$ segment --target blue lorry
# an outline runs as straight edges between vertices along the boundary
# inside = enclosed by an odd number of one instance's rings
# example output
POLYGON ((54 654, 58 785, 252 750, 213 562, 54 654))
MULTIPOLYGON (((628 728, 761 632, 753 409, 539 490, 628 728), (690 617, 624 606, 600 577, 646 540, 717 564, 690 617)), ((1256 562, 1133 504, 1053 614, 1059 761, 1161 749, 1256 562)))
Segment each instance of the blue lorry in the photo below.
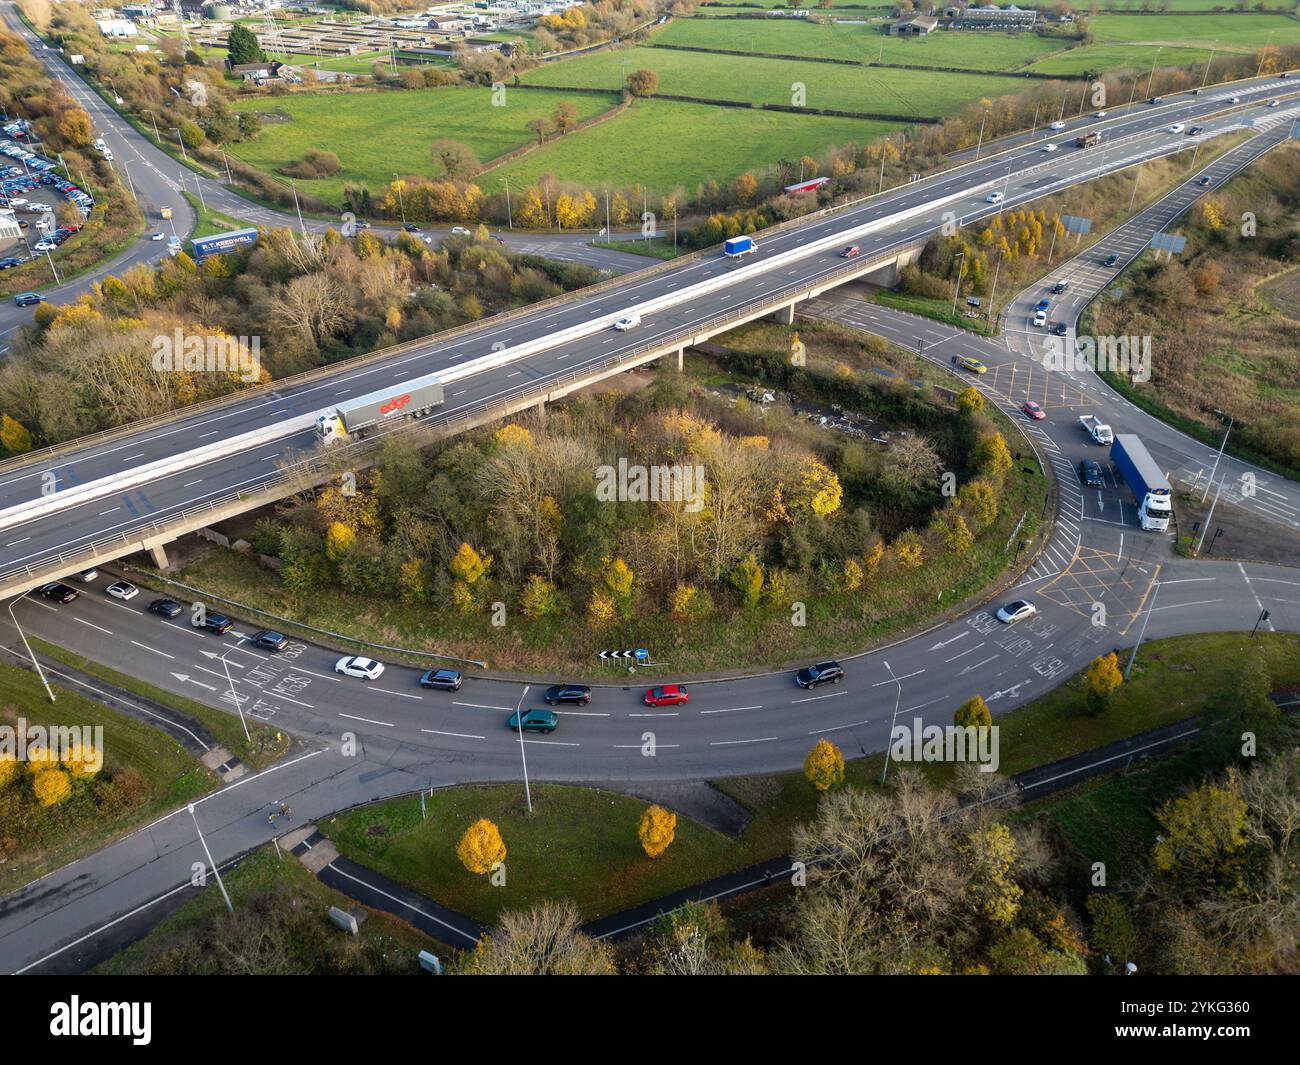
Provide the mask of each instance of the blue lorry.
POLYGON ((1137 503, 1141 527, 1148 531, 1167 531, 1172 513, 1172 489, 1167 478, 1138 437, 1131 434, 1116 434, 1109 453, 1112 463, 1132 493, 1137 503))

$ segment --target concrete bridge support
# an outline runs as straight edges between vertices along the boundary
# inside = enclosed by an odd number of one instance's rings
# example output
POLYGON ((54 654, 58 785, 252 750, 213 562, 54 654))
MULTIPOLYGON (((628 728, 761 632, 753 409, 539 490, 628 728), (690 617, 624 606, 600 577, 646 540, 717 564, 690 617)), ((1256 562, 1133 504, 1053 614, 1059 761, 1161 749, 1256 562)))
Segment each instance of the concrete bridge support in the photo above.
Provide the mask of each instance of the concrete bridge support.
POLYGON ((792 303, 773 312, 768 315, 768 319, 783 325, 790 326, 794 325, 795 311, 795 303, 792 303))
POLYGON ((171 568, 166 550, 166 546, 163 542, 149 547, 149 551, 151 558, 154 563, 162 572, 166 572, 171 568))

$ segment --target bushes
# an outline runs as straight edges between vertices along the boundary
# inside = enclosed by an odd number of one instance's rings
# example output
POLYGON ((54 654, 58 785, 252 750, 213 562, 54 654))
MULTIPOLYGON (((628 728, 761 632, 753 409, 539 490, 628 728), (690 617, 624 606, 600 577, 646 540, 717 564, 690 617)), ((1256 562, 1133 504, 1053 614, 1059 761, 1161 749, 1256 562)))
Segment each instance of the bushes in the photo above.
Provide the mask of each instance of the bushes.
POLYGON ((310 149, 304 159, 281 168, 281 172, 290 177, 301 179, 315 179, 332 177, 341 172, 342 166, 337 154, 331 151, 316 149, 310 149))

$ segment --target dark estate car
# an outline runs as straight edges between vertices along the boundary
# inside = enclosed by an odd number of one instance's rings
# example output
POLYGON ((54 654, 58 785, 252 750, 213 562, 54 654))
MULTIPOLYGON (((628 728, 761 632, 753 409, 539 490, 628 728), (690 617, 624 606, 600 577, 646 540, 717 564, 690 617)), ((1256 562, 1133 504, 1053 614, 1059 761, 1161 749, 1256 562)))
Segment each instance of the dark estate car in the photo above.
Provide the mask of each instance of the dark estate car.
POLYGON ((430 669, 421 676, 420 683, 423 688, 456 691, 460 689, 463 679, 461 673, 455 670, 443 668, 444 669, 430 669))
POLYGON ((553 732, 558 722, 558 717, 554 711, 543 709, 529 709, 521 715, 518 713, 512 714, 508 721, 508 727, 516 731, 534 732, 548 733, 553 732))
POLYGON ((803 688, 810 689, 824 683, 838 683, 844 676, 843 670, 839 663, 834 661, 828 661, 801 669, 795 676, 796 683, 803 688))
POLYGON ((272 630, 261 630, 252 637, 250 643, 255 647, 276 652, 282 651, 288 646, 289 640, 285 634, 272 630))
POLYGON ((1119 261, 1119 255, 1112 253, 1103 261, 1103 266, 1108 267, 1114 267, 1119 261))
POLYGON ((1104 487, 1104 481, 1102 467, 1094 460, 1084 460, 1080 462, 1079 471, 1080 478, 1087 487, 1104 487))
POLYGON ((80 593, 76 590, 60 582, 50 582, 40 587, 38 591, 42 597, 61 604, 66 604, 76 599, 80 593))
POLYGON ((552 706, 558 703, 573 703, 583 705, 589 704, 591 697, 591 688, 585 685, 575 684, 567 684, 563 685, 555 685, 548 688, 544 696, 546 702, 552 706))
POLYGON ((184 608, 182 604, 174 600, 166 598, 161 598, 150 602, 148 610, 165 618, 173 618, 182 613, 184 608))
POLYGON ((218 613, 205 613, 200 621, 191 621, 192 627, 201 628, 219 635, 226 633, 233 627, 233 622, 229 617, 218 613))

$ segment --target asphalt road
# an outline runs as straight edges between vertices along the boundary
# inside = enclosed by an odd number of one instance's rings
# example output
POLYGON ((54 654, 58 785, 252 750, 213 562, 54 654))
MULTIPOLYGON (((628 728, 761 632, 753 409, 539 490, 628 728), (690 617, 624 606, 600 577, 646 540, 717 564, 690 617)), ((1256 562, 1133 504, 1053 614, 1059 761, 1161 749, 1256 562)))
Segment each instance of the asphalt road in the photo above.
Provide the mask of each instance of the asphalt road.
MULTIPOLYGON (((105 479, 240 433, 263 429, 422 373, 451 369, 465 361, 565 333, 574 338, 461 380, 448 388, 447 402, 429 420, 436 422, 536 388, 540 384, 714 320, 729 320, 738 304, 770 300, 786 286, 799 286, 842 269, 842 243, 852 238, 866 253, 912 243, 950 220, 969 221, 1095 176, 1185 147, 1189 138, 1164 132, 1171 117, 1186 119, 1224 106, 1226 92, 1172 103, 1112 125, 1110 140, 1091 150, 1066 147, 1050 155, 1034 147, 905 187, 853 209, 818 218, 764 240, 758 254, 738 264, 719 256, 690 261, 650 277, 631 275, 622 285, 596 295, 499 321, 488 319, 480 328, 449 343, 432 336, 427 345, 359 368, 339 367, 337 374, 310 383, 234 399, 228 406, 77 450, 47 467, 39 457, 0 476, 0 510, 41 499, 48 473, 59 489, 105 479), (641 328, 619 334, 606 323, 655 297, 673 301, 664 309, 644 314, 641 328), (985 198, 1000 189, 1006 201, 994 207, 985 198)), ((315 448, 312 432, 304 430, 151 480, 145 486, 62 507, 56 514, 8 525, 0 536, 0 573, 71 553, 97 538, 137 528, 271 478, 276 466, 315 448)), ((1205 120, 1204 138, 1256 122, 1262 136, 1276 136, 1300 114, 1300 104, 1205 120)), ((1274 78, 1234 91, 1244 99, 1295 91, 1298 83, 1274 78)))

